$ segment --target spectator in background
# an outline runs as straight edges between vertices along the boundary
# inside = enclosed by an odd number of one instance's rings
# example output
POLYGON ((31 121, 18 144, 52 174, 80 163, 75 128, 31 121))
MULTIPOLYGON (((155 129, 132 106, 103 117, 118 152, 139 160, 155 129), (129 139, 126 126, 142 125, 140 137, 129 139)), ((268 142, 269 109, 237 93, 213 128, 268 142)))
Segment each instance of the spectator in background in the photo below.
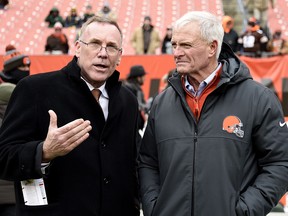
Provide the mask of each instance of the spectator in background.
POLYGON ((81 26, 81 19, 79 15, 78 17, 77 9, 75 8, 71 8, 70 13, 66 18, 65 21, 65 27, 73 27, 80 28, 81 26))
POLYGON ((63 19, 57 7, 53 7, 50 11, 48 16, 45 18, 45 22, 47 22, 49 28, 53 28, 56 22, 60 22, 62 25, 63 27, 64 25, 65 24, 63 19))
POLYGON ((130 68, 130 72, 128 75, 126 80, 123 84, 134 94, 138 101, 139 109, 139 114, 138 129, 143 130, 144 126, 146 122, 148 112, 150 108, 151 104, 146 102, 143 90, 142 89, 142 85, 143 85, 145 81, 145 77, 146 73, 143 66, 141 65, 135 65, 130 68))
POLYGON ((62 24, 60 22, 56 22, 54 26, 54 33, 53 33, 47 37, 45 48, 45 53, 50 54, 68 54, 69 50, 69 45, 67 36, 62 32, 62 28, 63 28, 62 24))
POLYGON ((162 45, 161 50, 162 54, 172 54, 172 50, 173 52, 172 47, 171 41, 172 35, 172 27, 167 27, 166 29, 166 33, 164 38, 162 42, 162 45))
POLYGON ((244 0, 244 5, 249 17, 255 17, 259 22, 258 24, 263 27, 264 31, 267 32, 268 32, 267 19, 268 21, 268 15, 269 1, 271 5, 271 8, 274 8, 275 4, 275 0, 244 0))
POLYGON ((238 38, 238 41, 240 52, 239 54, 251 57, 261 57, 263 51, 266 51, 266 46, 269 40, 265 33, 260 28, 255 19, 256 18, 251 17, 248 22, 247 30, 238 38))
MULTIPOLYGON (((6 48, 6 55, 2 58, 4 58, 4 68, 2 72, 0 72, 0 126, 2 125, 2 121, 11 95, 17 83, 23 78, 30 74, 30 60, 28 56, 22 54, 16 50, 14 46, 8 45, 6 48)), ((16 216, 15 202, 16 204, 15 198, 14 183, 10 181, 0 180, 0 216, 16 216)))
POLYGON ((4 9, 8 7, 7 6, 9 5, 9 0, 0 0, 0 9, 4 9))
POLYGON ((282 31, 279 29, 280 30, 276 30, 272 36, 272 39, 270 39, 267 45, 267 47, 268 51, 273 53, 273 55, 283 55, 288 54, 288 42, 284 39, 283 39, 281 35, 282 35, 282 31))
POLYGON ((93 11, 92 12, 92 7, 91 5, 87 5, 85 8, 85 11, 83 17, 81 18, 81 22, 82 24, 86 22, 89 18, 95 15, 93 11))
POLYGON ((232 17, 228 16, 223 16, 222 20, 222 24, 224 31, 224 36, 223 41, 225 42, 232 48, 233 52, 237 52, 239 47, 238 46, 238 37, 239 37, 237 32, 233 29, 234 23, 234 21, 232 17))
POLYGON ((101 10, 97 12, 97 14, 96 15, 101 17, 105 17, 111 19, 115 21, 117 21, 117 16, 115 12, 111 9, 108 1, 105 1, 103 6, 101 10))
POLYGON ((133 34, 131 40, 132 45, 135 51, 135 54, 139 55, 144 54, 156 54, 156 50, 161 46, 161 40, 158 32, 152 24, 151 17, 149 16, 145 16, 144 19, 144 24, 140 27, 135 29, 135 30, 133 34))
POLYGON ((168 73, 167 73, 162 77, 161 81, 163 82, 163 86, 161 87, 160 92, 161 92, 169 87, 170 85, 168 81, 170 77, 172 77, 174 72, 176 72, 176 69, 175 68, 170 70, 169 69, 168 73))

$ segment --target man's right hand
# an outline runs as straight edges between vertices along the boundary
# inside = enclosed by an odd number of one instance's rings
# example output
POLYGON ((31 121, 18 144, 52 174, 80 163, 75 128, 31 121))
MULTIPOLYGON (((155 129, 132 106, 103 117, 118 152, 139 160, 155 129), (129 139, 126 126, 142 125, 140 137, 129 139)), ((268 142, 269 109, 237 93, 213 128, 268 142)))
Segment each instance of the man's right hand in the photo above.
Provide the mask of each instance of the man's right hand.
POLYGON ((70 122, 63 126, 58 128, 57 123, 57 115, 53 110, 49 110, 48 112, 50 116, 50 122, 47 136, 45 140, 43 145, 43 149, 42 162, 49 162, 53 159, 59 156, 64 156, 70 152, 79 145, 85 140, 89 137, 89 132, 92 128, 88 120, 84 121, 83 119, 77 119, 71 122, 70 122))

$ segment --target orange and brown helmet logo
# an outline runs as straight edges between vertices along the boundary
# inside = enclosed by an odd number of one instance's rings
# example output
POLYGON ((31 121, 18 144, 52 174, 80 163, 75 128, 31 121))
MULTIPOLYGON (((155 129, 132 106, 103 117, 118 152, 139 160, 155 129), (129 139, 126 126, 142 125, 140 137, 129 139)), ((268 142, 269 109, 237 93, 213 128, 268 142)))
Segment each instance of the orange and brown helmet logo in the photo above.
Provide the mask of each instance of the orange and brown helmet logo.
POLYGON ((223 121, 223 130, 228 132, 229 133, 233 133, 237 136, 241 138, 245 137, 244 136, 244 131, 242 130, 243 124, 240 119, 236 116, 227 116, 223 121))

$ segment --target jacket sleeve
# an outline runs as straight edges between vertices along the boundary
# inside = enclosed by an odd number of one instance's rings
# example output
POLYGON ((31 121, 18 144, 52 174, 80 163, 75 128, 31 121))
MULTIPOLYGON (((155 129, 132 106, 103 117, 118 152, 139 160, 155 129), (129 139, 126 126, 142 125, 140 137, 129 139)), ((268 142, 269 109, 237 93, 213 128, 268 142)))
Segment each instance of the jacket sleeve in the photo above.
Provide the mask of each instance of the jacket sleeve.
POLYGON ((259 168, 259 172, 251 186, 247 188, 247 190, 242 193, 236 210, 238 216, 247 215, 253 216, 260 215, 267 215, 270 211, 277 203, 287 190, 288 186, 288 128, 287 123, 283 124, 285 121, 280 103, 275 94, 271 90, 266 89, 259 99, 257 110, 253 127, 252 136, 253 147, 255 150, 259 168))
POLYGON ((139 159, 139 170, 140 190, 142 201, 142 205, 145 216, 151 216, 155 205, 156 204, 160 188, 159 181, 159 177, 158 158, 157 149, 153 127, 153 108, 152 108, 149 116, 148 123, 141 145, 139 159))
POLYGON ((37 91, 34 92, 29 86, 25 85, 25 81, 21 80, 17 85, 11 96, 0 131, 0 178, 16 181, 33 178, 37 178, 41 177, 41 170, 37 171, 35 163, 38 144, 44 140, 37 140, 35 134, 37 132, 38 122, 36 117, 37 115, 36 103, 34 99, 37 91))

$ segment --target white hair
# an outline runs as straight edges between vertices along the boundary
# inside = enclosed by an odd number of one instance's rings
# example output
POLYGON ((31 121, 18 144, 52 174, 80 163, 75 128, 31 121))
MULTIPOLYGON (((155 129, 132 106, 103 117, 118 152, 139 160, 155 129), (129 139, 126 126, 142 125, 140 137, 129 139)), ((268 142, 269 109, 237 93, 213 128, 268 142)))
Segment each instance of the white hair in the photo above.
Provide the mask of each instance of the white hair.
POLYGON ((221 51, 222 43, 224 35, 224 32, 221 21, 214 15, 208 12, 204 11, 191 11, 193 12, 188 12, 175 22, 173 29, 177 29, 186 25, 194 22, 199 24, 200 34, 203 40, 208 42, 209 43, 210 43, 216 40, 218 44, 216 55, 217 60, 218 59, 221 51))

